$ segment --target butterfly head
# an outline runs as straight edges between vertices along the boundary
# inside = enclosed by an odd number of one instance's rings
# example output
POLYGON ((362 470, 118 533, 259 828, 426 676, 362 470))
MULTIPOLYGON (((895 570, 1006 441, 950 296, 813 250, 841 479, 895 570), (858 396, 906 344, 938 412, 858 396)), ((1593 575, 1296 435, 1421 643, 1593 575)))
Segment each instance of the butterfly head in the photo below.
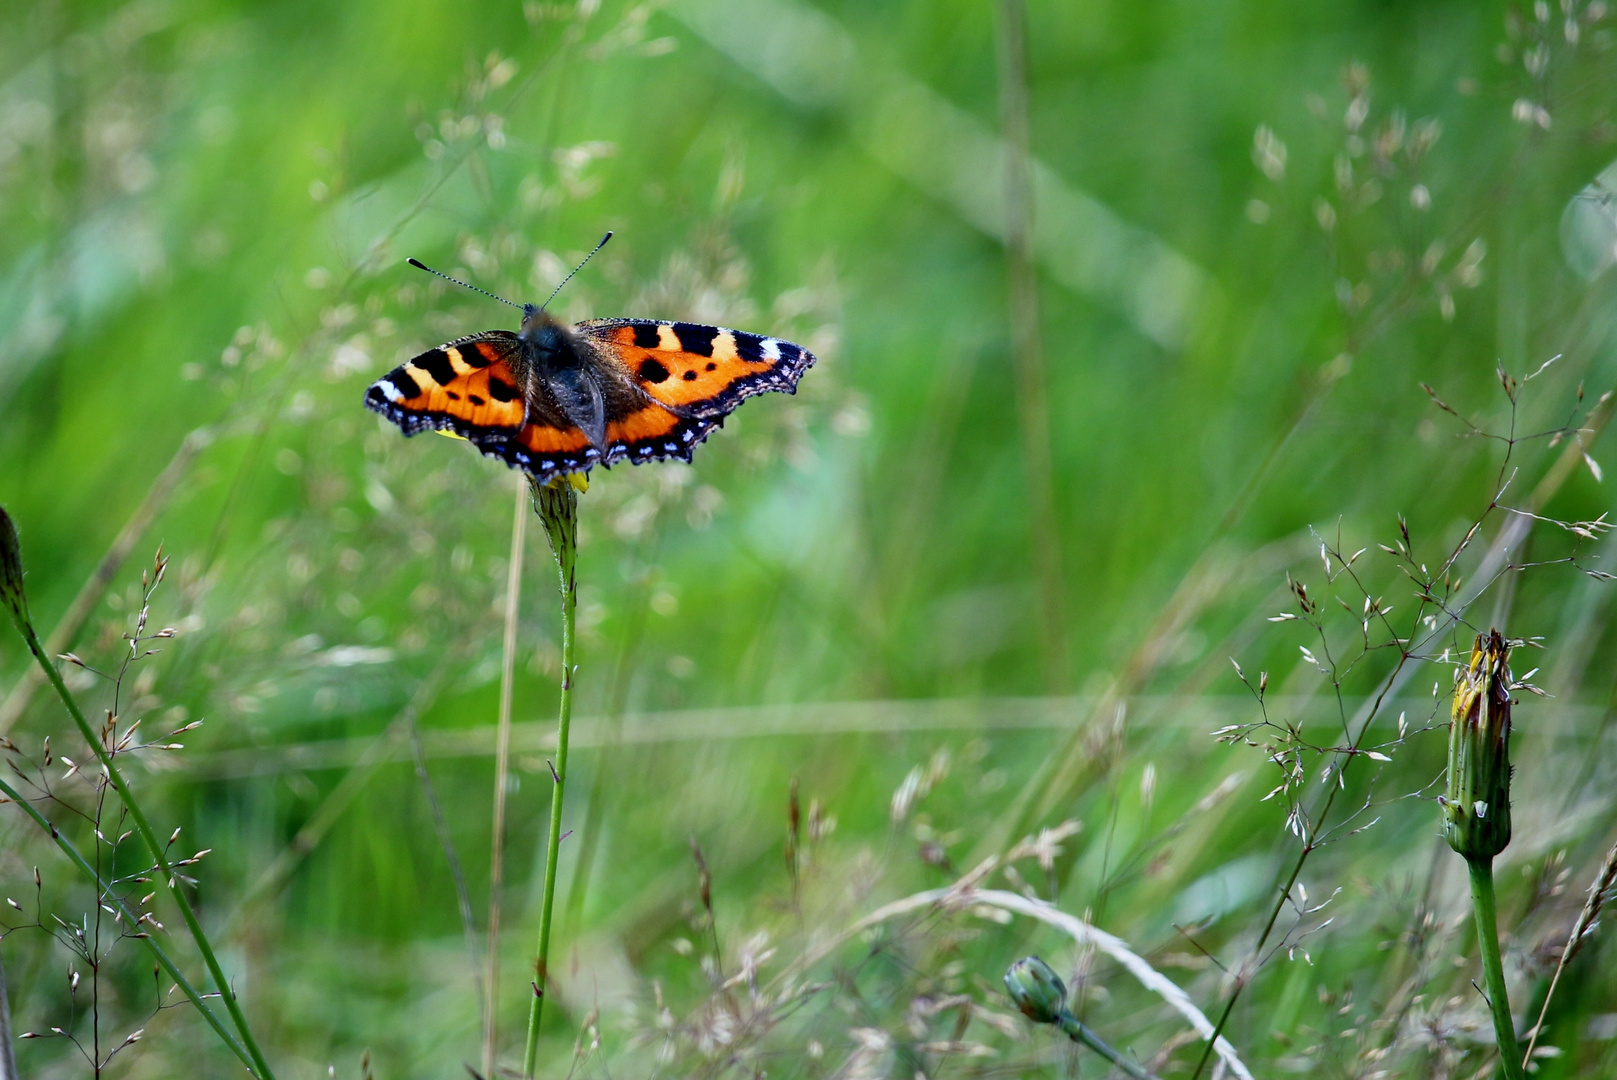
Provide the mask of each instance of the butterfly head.
POLYGON ((532 345, 544 366, 551 369, 576 366, 577 350, 573 348, 572 337, 567 326, 537 306, 529 304, 524 306, 524 314, 520 334, 521 338, 532 345))
POLYGON ((539 341, 541 333, 546 327, 558 325, 558 321, 551 316, 540 306, 529 303, 523 305, 523 315, 520 333, 523 338, 533 341, 539 341))

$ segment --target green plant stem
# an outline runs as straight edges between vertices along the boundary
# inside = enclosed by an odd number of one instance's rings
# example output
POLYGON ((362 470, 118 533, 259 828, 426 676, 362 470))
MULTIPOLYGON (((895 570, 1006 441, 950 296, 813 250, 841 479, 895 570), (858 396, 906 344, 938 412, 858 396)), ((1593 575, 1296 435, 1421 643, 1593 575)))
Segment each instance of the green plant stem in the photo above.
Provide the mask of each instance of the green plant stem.
POLYGON ((137 831, 166 882, 225 1004, 242 1042, 251 1058, 253 1071, 263 1080, 273 1080, 273 1074, 255 1042, 234 993, 166 855, 165 847, 152 829, 145 814, 98 735, 84 717, 53 663, 47 657, 29 620, 18 614, 15 620, 31 651, 53 686, 129 812, 137 831))
POLYGON ((1070 1012, 1063 1010, 1055 1020, 1056 1026, 1073 1040, 1087 1046, 1135 1080, 1160 1080, 1157 1076, 1140 1064, 1125 1057, 1112 1048, 1091 1029, 1079 1020, 1070 1012))
POLYGON ((1490 858, 1468 858, 1474 913, 1486 991, 1492 1013, 1502 1068, 1507 1080, 1524 1080, 1523 1066, 1507 995, 1498 940, 1494 885, 1490 858))
POLYGON ((554 783, 550 813, 539 932, 534 969, 534 995, 531 1002, 522 1075, 531 1078, 535 1072, 539 1032, 548 973, 548 960, 567 771, 568 747, 575 662, 577 492, 566 477, 559 482, 535 488, 534 501, 556 560, 561 597, 562 671, 558 719, 556 760, 553 764, 554 783))
MULTIPOLYGON (((139 917, 108 887, 98 873, 72 843, 45 816, 6 781, 0 778, 0 792, 22 809, 57 845, 67 856, 93 883, 101 900, 113 906, 132 928, 140 925, 139 917)), ((225 1043, 251 1071, 255 1066, 247 1052, 220 1020, 205 1004, 200 994, 181 972, 163 948, 149 932, 137 932, 157 962, 225 1043)))

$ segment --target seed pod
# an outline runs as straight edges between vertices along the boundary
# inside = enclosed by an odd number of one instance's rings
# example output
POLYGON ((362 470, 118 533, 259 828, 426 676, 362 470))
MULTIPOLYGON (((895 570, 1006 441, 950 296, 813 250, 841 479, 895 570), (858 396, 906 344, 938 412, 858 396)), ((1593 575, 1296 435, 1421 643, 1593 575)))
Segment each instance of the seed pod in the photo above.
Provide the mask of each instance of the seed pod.
POLYGON ((1056 1023, 1065 1009, 1066 987, 1057 974, 1040 958, 1031 956, 1016 962, 1006 971, 1004 982, 1009 996, 1022 1014, 1035 1023, 1056 1023))
POLYGON ((1442 803, 1447 840, 1456 852, 1472 860, 1491 859, 1507 847, 1511 837, 1509 740, 1511 729, 1511 675, 1508 665, 1509 648, 1497 629, 1477 637, 1471 661, 1456 680, 1449 744, 1447 791, 1442 803))

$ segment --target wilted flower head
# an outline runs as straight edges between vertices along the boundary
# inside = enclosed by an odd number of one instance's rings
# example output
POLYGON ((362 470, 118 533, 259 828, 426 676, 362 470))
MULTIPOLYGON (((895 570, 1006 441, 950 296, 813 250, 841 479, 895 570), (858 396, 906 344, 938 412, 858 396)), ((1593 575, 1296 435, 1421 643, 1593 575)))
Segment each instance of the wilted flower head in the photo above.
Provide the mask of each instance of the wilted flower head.
POLYGON ((13 522, 4 509, 0 507, 0 601, 19 621, 27 618, 26 599, 24 590, 23 571, 19 539, 13 522))
POLYGON ((1477 637, 1470 663, 1458 675, 1455 688, 1449 746, 1447 791, 1442 803, 1447 839, 1456 852, 1470 859, 1491 859, 1505 848, 1511 839, 1509 739, 1511 728, 1511 675, 1508 665, 1509 646, 1497 629, 1477 637))
POLYGON ((1055 1023, 1065 1009, 1066 987, 1057 974, 1041 959, 1031 956, 1015 962, 1007 971, 1003 979, 1009 995, 1021 1013, 1036 1023, 1055 1023))

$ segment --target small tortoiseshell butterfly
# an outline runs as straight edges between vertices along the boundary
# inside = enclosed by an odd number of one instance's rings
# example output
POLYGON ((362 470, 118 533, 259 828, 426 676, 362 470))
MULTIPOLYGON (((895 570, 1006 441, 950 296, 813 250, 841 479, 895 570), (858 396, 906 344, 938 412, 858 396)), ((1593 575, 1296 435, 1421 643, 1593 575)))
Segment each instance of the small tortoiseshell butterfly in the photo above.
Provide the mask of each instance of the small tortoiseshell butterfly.
POLYGON ((694 450, 747 397, 768 391, 791 392, 816 357, 796 344, 736 330, 688 323, 639 319, 592 319, 570 327, 546 314, 544 305, 522 304, 521 331, 490 330, 453 341, 416 356, 369 387, 364 404, 397 424, 409 436, 430 428, 462 436, 487 455, 522 469, 539 481, 620 461, 690 460, 694 450))

